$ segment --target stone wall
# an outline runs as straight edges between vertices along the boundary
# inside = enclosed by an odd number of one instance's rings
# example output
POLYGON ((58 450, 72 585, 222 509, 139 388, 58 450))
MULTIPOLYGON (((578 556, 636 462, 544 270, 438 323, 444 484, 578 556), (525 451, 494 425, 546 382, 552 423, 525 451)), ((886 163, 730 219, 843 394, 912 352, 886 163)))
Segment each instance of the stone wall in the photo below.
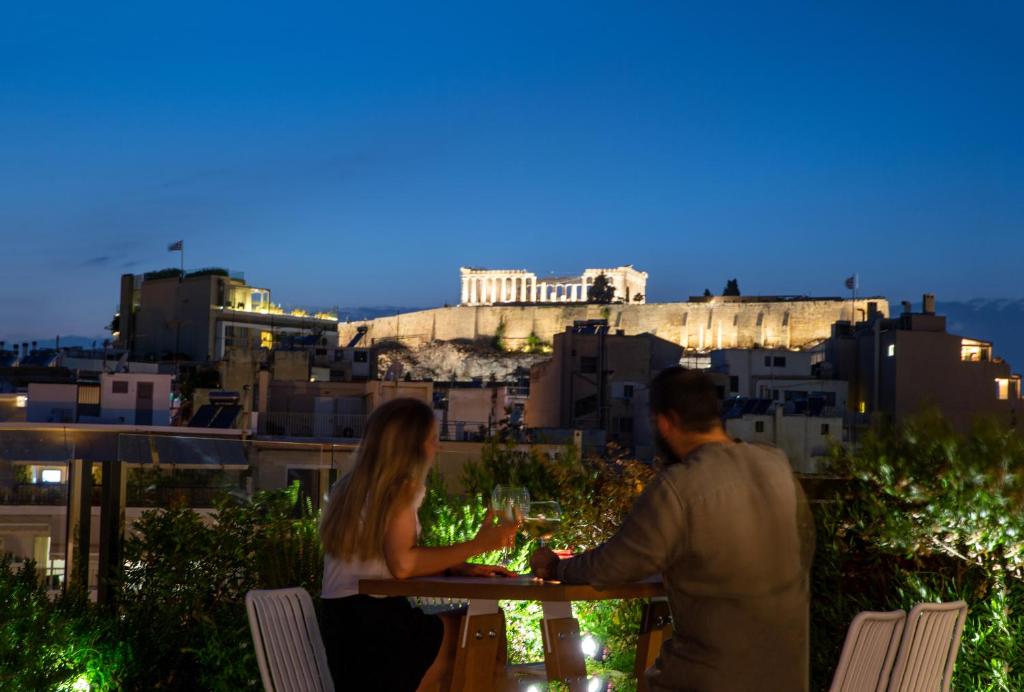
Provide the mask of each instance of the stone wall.
MULTIPOLYGON (((708 301, 619 305, 586 304, 502 306, 460 306, 431 309, 339 325, 339 344, 345 344, 354 336, 359 325, 368 329, 362 345, 392 340, 416 347, 437 340, 492 338, 500 332, 507 349, 523 348, 531 334, 550 343, 554 335, 579 320, 607 319, 612 330, 621 329, 627 335, 649 333, 678 344, 689 350, 704 351, 719 348, 749 348, 757 346, 789 348, 801 348, 827 338, 835 320, 850 320, 853 301, 836 299, 731 299, 715 298, 708 301)), ((888 304, 885 298, 863 298, 856 301, 856 318, 863 321, 871 301, 883 315, 888 315, 888 304)))

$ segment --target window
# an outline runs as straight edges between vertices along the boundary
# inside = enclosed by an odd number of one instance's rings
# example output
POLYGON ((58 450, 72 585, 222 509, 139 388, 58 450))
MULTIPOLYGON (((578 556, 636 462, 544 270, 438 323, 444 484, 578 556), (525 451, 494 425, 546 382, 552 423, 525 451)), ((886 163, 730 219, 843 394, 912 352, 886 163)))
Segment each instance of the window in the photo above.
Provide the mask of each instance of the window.
POLYGON ((738 376, 730 376, 729 380, 729 384, 730 392, 734 393, 738 393, 739 389, 739 380, 738 376))
POLYGON ((996 392, 998 400, 1009 400, 1009 379, 1005 378, 996 378, 996 392))
POLYGON ((682 321, 682 326, 686 326, 688 322, 688 312, 687 312, 683 314, 682 321))
POLYGON ((621 433, 633 434, 633 425, 634 421, 632 417, 622 417, 619 422, 619 429, 621 433))
POLYGON ((784 313, 784 314, 782 322, 782 327, 787 327, 789 324, 790 317, 790 313, 788 311, 784 313))
POLYGON ((597 395, 589 395, 576 401, 574 405, 574 416, 579 417, 585 416, 597 412, 597 395))
POLYGON ((112 382, 112 393, 117 394, 128 394, 128 381, 116 381, 112 382))
POLYGON ((61 483, 61 469, 43 469, 41 472, 41 482, 46 483, 61 483))
POLYGON ((763 326, 764 317, 764 313, 763 312, 759 312, 756 321, 756 326, 759 327, 763 326))
POLYGON ((97 386, 89 386, 81 385, 78 390, 78 405, 96 405, 100 404, 100 388, 97 386))
POLYGON ((820 434, 824 436, 829 434, 829 424, 821 424, 820 434))
POLYGON ((895 344, 889 344, 887 348, 887 356, 890 357, 894 357, 895 353, 895 344))
POLYGON ((710 330, 712 327, 713 311, 709 311, 708 315, 707 324, 706 328, 710 330))
POLYGON ((318 356, 326 356, 327 352, 328 351, 324 348, 317 348, 314 353, 318 356))
POLYGON ((632 399, 634 395, 634 385, 630 384, 624 384, 623 387, 623 398, 628 399, 632 399))
POLYGON ((759 433, 763 433, 765 429, 765 426, 764 421, 756 421, 755 424, 755 432, 759 433))
POLYGON ((771 356, 765 356, 764 359, 764 365, 767 367, 771 367, 772 363, 772 359, 771 356))
POLYGON ((782 356, 775 356, 773 359, 773 367, 786 367, 786 357, 782 356))
POLYGON ((733 322, 733 326, 737 326, 738 324, 738 316, 739 318, 738 312, 735 316, 734 314, 733 322))
POLYGON ((580 359, 580 371, 585 374, 592 374, 597 373, 597 357, 583 356, 580 359))

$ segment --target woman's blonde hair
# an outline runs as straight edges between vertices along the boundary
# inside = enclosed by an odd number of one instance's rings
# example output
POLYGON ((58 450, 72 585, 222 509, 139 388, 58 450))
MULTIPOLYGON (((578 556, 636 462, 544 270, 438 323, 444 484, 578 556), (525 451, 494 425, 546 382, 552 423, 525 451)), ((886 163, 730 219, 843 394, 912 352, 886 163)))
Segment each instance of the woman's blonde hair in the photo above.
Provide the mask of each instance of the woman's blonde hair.
POLYGON ((385 533, 392 511, 398 502, 411 502, 418 487, 424 480, 431 460, 426 457, 425 444, 433 431, 434 417, 431 407, 418 399, 398 398, 381 405, 369 416, 362 442, 357 450, 354 470, 333 486, 320 526, 320 536, 326 552, 337 558, 368 560, 383 556, 385 533))

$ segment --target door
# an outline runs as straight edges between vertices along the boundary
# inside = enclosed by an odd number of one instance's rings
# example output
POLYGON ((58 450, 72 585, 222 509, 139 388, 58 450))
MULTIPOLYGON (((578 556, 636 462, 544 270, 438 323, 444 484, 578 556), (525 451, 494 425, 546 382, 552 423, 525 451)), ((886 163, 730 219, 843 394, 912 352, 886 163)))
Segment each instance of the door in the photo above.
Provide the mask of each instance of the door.
POLYGON ((153 382, 137 382, 137 388, 135 422, 136 425, 152 425, 153 415, 153 382))

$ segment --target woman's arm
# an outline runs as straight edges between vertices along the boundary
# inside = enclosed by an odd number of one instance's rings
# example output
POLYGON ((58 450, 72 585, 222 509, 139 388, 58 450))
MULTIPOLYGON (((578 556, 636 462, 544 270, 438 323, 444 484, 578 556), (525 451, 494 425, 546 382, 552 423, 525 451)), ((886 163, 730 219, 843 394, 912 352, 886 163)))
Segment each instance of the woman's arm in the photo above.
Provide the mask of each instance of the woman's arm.
POLYGON ((495 523, 496 514, 489 509, 477 536, 469 541, 444 547, 421 547, 417 545, 416 524, 416 509, 411 505, 405 505, 392 516, 385 535, 384 550, 385 561, 392 575, 400 579, 437 574, 464 564, 467 559, 475 555, 511 546, 520 522, 495 523))

